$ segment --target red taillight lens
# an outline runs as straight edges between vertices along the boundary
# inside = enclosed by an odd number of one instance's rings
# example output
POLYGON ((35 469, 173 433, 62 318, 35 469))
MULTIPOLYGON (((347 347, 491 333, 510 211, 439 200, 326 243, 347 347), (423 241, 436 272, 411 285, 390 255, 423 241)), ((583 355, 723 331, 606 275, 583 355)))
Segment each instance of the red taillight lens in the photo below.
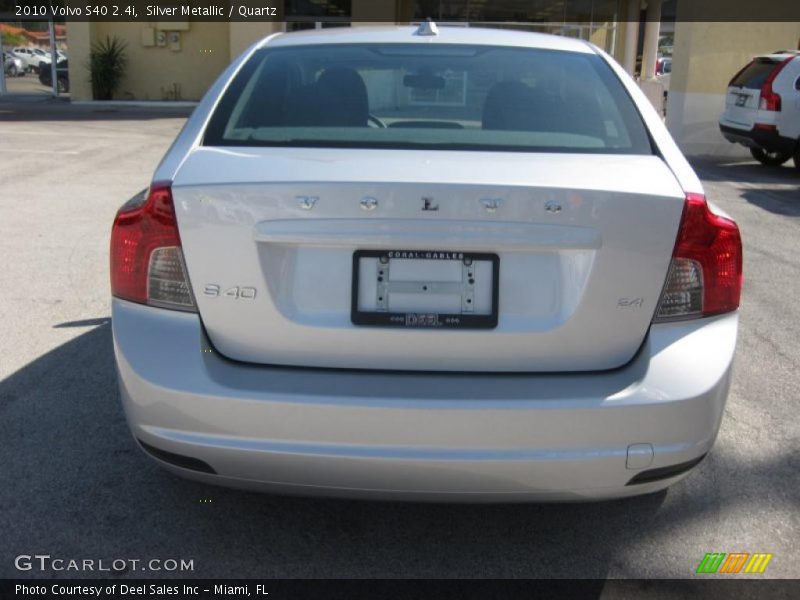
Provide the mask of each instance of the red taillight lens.
POLYGON ((771 85, 772 84, 764 83, 761 89, 761 93, 759 103, 759 110, 772 111, 778 112, 781 111, 781 96, 778 94, 773 92, 771 85))
POLYGON ((711 212, 704 197, 698 194, 687 194, 668 279, 662 294, 655 320, 666 320, 676 318, 708 316, 736 310, 739 305, 742 282, 742 247, 738 227, 734 222, 711 212))
POLYGON ((184 264, 170 185, 157 183, 152 185, 144 201, 128 203, 118 211, 112 230, 110 257, 111 289, 114 296, 122 299, 172 308, 194 309, 194 302, 184 264))
POLYGON ((769 74, 762 85, 760 94, 759 109, 767 111, 781 111, 781 96, 773 91, 772 84, 777 76, 781 71, 794 57, 790 57, 779 63, 769 74))

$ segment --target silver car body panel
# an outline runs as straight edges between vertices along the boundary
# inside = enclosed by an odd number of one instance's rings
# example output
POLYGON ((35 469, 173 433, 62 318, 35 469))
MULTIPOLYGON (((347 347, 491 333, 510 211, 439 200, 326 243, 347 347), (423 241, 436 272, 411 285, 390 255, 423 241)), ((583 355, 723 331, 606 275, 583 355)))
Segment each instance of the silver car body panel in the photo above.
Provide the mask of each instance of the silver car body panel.
POLYGON ((255 366, 231 361, 212 351, 197 315, 163 310, 116 300, 112 304, 114 343, 124 408, 135 438, 156 448, 207 462, 217 475, 204 474, 162 463, 182 475, 250 489, 360 497, 479 501, 603 499, 652 492, 674 482, 677 477, 646 484, 626 485, 639 470, 626 468, 627 448, 636 444, 651 444, 655 452, 648 469, 682 463, 704 455, 711 448, 720 424, 729 386, 738 319, 736 312, 717 318, 653 325, 644 346, 631 363, 614 371, 580 374, 526 374, 413 373, 255 366))
POLYGON ((188 269, 204 324, 216 348, 230 358, 257 363, 346 368, 495 371, 578 371, 614 368, 629 361, 645 337, 665 279, 685 197, 673 174, 659 157, 462 152, 424 152, 329 149, 228 149, 198 148, 178 171, 172 189, 188 269), (497 252, 500 258, 499 326, 494 330, 414 330, 358 327, 350 321, 352 255, 359 249, 438 250, 497 252), (256 296, 250 301, 239 301, 203 293, 208 284, 223 290, 247 286, 256 296), (421 211, 421 198, 434 198, 440 210, 428 213, 421 211), (317 198, 314 210, 304 209, 296 200, 298 195, 317 198), (359 204, 362 197, 376 198, 378 207, 367 212, 359 204), (500 206, 489 214, 480 199, 496 198, 500 206), (558 203, 558 213, 547 212, 547 203, 558 203), (581 162, 581 178, 575 178, 575 160, 581 162))

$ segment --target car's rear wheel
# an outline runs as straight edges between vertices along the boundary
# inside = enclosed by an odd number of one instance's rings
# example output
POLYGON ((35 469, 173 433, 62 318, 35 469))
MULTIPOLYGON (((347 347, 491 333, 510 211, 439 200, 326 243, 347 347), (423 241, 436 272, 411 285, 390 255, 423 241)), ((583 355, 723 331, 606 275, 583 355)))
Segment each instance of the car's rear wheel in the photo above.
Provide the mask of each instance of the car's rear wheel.
POLYGON ((795 167, 799 172, 800 170, 800 149, 799 149, 794 153, 793 158, 793 162, 795 167))
POLYGON ((15 64, 12 64, 9 69, 7 74, 11 77, 16 77, 17 75, 17 68, 15 64))
POLYGON ((68 81, 64 78, 57 78, 57 89, 58 93, 69 93, 69 85, 68 81))
POLYGON ((777 152, 771 152, 758 148, 750 148, 751 156, 764 165, 769 166, 778 166, 782 165, 792 157, 791 153, 777 152))

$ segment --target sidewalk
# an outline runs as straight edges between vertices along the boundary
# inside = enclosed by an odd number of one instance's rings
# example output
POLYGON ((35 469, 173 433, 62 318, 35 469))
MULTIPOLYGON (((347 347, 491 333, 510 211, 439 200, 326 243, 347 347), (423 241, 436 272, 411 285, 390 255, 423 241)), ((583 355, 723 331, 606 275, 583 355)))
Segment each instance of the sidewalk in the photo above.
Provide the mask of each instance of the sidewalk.
POLYGON ((143 103, 112 102, 108 103, 94 102, 71 103, 68 98, 57 98, 41 94, 10 94, 0 96, 0 121, 103 120, 129 120, 188 117, 194 109, 193 105, 186 103, 173 105, 165 103, 155 103, 151 105, 143 103))

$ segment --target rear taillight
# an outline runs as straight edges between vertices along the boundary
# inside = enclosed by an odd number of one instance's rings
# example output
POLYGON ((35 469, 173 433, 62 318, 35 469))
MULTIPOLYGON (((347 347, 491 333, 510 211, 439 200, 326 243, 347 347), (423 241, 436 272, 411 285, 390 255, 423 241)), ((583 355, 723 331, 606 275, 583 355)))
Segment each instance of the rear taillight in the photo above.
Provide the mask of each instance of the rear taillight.
POLYGON ((773 91, 772 84, 777 76, 781 71, 794 57, 790 57, 779 63, 770 73, 765 80, 761 87, 759 106, 759 110, 772 111, 781 111, 781 96, 773 91))
POLYGON ((687 194, 680 226, 667 280, 660 299, 655 320, 661 321, 679 318, 704 317, 736 310, 739 305, 742 282, 742 247, 738 227, 733 221, 711 212, 704 196, 697 194, 687 194))
POLYGON ((169 308, 185 310, 195 310, 195 304, 183 257, 170 185, 154 183, 143 200, 129 202, 121 208, 117 215, 112 229, 110 257, 111 285, 112 294, 117 298, 169 308))

